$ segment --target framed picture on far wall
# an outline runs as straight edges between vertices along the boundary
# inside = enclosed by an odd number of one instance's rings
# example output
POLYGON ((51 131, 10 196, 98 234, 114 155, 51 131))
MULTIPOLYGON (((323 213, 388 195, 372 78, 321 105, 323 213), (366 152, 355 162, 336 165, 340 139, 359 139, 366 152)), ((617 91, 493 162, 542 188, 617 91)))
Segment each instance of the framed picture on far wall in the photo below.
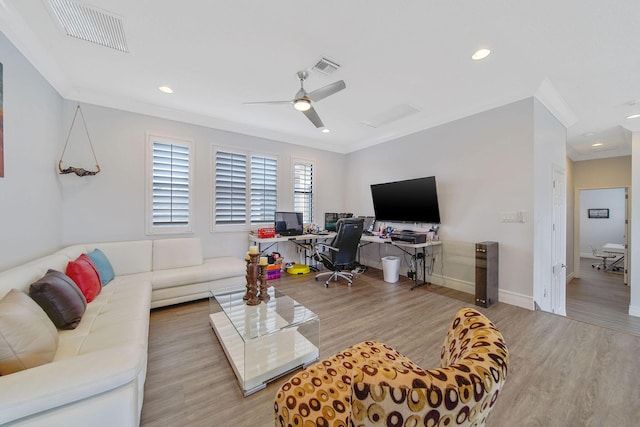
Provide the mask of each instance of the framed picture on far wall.
POLYGON ((597 209, 588 209, 588 218, 603 219, 608 219, 609 217, 609 209, 601 208, 597 209))

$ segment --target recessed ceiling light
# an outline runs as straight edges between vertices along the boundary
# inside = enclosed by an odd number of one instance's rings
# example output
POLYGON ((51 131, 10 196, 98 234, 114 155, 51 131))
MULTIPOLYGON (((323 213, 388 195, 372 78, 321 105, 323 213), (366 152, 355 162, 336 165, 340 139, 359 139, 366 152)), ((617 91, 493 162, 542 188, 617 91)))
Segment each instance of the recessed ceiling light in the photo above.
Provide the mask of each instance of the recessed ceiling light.
POLYGON ((603 146, 604 144, 600 142, 596 142, 598 143, 594 143, 593 142, 592 147, 596 147, 603 146))
POLYGON ((625 118, 630 119, 640 118, 640 114, 633 114, 631 115, 630 115, 625 118))
POLYGON ((330 129, 326 128, 323 128, 321 132, 324 133, 330 133, 330 129))
POLYGON ((173 93, 173 91, 170 87, 166 86, 161 86, 158 88, 161 92, 169 94, 173 93))
POLYGON ((472 56, 471 58, 474 60, 480 60, 486 58, 491 53, 490 49, 484 48, 477 50, 472 56))

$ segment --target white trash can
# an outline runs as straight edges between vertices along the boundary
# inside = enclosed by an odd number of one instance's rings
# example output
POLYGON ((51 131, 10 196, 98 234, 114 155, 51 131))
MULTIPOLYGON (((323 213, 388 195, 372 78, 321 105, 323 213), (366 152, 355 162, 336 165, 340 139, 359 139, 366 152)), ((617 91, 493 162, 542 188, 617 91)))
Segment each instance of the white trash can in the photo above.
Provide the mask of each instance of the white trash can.
POLYGON ((388 283, 396 283, 399 279, 400 262, 400 258, 396 256, 388 256, 382 258, 382 262, 384 281, 388 283))

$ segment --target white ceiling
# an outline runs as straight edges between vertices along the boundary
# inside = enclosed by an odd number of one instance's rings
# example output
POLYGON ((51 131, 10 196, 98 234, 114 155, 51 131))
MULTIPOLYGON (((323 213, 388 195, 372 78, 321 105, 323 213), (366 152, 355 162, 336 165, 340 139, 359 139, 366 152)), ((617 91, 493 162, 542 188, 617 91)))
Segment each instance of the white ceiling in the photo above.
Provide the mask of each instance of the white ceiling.
POLYGON ((65 35, 47 0, 0 0, 0 29, 65 98, 339 152, 346 153, 535 95, 568 127, 568 154, 575 160, 631 154, 630 131, 640 131, 640 119, 630 120, 624 117, 640 111, 640 3, 636 0, 540 0, 533 2, 498 0, 415 0, 393 1, 371 0, 284 0, 192 1, 146 0, 90 0, 81 3, 121 18, 129 50, 128 54, 65 35), (348 88, 313 105, 331 133, 323 134, 290 105, 243 105, 250 101, 291 100, 299 87, 295 72, 311 68, 323 56, 334 60, 342 67, 329 77, 312 71, 304 87, 309 91, 342 79, 348 88), (406 105, 420 112, 376 128, 364 124, 406 105), (481 61, 473 62, 469 56, 480 47, 490 48, 493 54, 481 61), (162 85, 173 87, 173 95, 162 94, 157 88, 162 85), (604 145, 595 151, 590 144, 601 141, 604 145))

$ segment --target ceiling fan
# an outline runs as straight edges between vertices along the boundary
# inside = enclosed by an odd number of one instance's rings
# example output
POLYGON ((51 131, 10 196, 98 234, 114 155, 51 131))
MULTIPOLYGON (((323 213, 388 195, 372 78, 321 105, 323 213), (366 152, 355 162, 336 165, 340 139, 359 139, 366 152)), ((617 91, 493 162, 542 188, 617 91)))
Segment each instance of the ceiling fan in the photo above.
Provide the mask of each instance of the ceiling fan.
POLYGON ((275 101, 253 102, 248 102, 244 104, 292 104, 296 110, 300 111, 318 128, 324 127, 324 124, 311 104, 313 102, 317 102, 346 88, 344 81, 340 80, 308 93, 304 90, 304 82, 309 74, 307 71, 300 71, 296 74, 300 81, 300 89, 296 94, 293 100, 287 101, 275 101))

